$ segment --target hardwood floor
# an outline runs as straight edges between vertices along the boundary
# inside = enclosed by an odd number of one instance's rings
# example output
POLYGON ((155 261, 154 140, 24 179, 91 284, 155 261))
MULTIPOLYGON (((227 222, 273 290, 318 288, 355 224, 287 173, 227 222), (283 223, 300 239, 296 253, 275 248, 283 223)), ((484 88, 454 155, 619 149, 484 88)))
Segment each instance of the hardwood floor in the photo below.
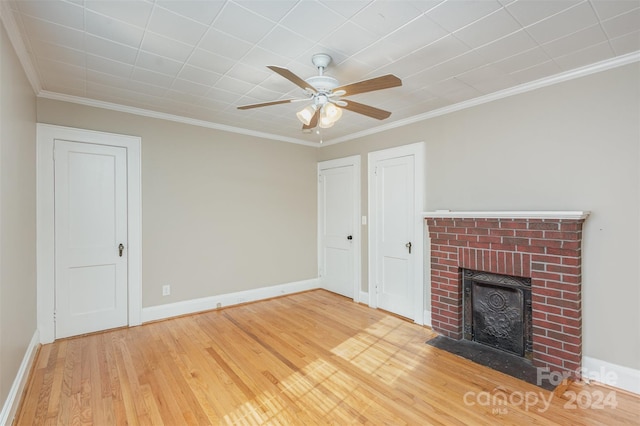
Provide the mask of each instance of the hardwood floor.
POLYGON ((322 290, 316 290, 275 299, 123 329, 59 341, 41 347, 15 424, 22 425, 110 425, 327 424, 458 425, 481 424, 640 424, 640 397, 607 387, 574 383, 552 393, 425 344, 435 334, 430 330, 322 290))

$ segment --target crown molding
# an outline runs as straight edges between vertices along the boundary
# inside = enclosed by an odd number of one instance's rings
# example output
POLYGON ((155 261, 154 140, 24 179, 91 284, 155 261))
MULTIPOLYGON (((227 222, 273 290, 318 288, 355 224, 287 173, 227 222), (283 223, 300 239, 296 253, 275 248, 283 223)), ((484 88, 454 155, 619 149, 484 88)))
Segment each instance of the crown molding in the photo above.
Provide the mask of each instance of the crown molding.
POLYGON ((410 117, 409 118, 370 128, 366 130, 341 137, 324 141, 322 146, 327 146, 367 136, 440 116, 512 96, 528 92, 567 81, 626 65, 640 61, 640 51, 636 51, 631 53, 572 70, 557 74, 490 94, 482 96, 422 114, 410 117))
POLYGON ((42 89, 42 86, 40 80, 31 60, 27 49, 23 41, 19 31, 18 26, 14 18, 14 14, 10 8, 9 2, 0 0, 0 19, 6 31, 10 41, 19 60, 30 84, 35 94, 39 94, 42 89))
POLYGON ((201 120, 165 113, 113 103, 75 96, 46 91, 42 90, 38 95, 39 98, 49 99, 73 103, 120 112, 181 123, 191 125, 246 135, 266 139, 268 139, 314 147, 318 147, 317 143, 297 139, 273 134, 220 124, 213 122, 201 120))

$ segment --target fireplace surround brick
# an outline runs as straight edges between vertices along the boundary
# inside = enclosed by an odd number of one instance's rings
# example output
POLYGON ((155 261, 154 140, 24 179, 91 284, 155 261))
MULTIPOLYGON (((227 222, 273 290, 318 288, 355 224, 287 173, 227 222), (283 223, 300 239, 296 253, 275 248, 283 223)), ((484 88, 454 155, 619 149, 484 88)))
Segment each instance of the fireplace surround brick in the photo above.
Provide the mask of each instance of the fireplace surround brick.
POLYGON ((435 331, 457 340, 463 337, 462 285, 461 268, 532 278, 533 364, 538 367, 547 367, 552 371, 574 374, 581 367, 582 354, 581 249, 584 218, 546 218, 542 219, 528 218, 438 217, 434 215, 426 218, 431 247, 431 296, 432 326, 435 331))

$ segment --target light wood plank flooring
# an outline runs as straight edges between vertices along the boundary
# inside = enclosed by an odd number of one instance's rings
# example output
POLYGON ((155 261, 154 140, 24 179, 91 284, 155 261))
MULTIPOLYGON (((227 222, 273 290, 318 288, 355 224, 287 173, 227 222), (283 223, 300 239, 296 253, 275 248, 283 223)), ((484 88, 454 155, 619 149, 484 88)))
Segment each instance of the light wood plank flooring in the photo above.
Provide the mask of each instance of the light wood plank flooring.
POLYGON ((299 425, 327 424, 456 425, 485 424, 640 424, 640 397, 610 388, 574 383, 552 393, 425 344, 435 334, 430 330, 319 289, 275 299, 123 329, 59 341, 41 347, 16 421, 17 425, 163 425, 276 424, 299 425))

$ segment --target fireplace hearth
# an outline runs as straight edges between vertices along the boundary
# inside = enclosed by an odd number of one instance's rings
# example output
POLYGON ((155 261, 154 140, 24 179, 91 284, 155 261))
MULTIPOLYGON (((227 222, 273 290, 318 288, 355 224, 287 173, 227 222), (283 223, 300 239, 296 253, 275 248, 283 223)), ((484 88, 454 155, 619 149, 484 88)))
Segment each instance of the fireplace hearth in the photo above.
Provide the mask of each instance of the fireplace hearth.
POLYGON ((477 342, 531 360, 532 358, 532 338, 531 279, 471 270, 463 269, 462 274, 463 298, 463 319, 464 323, 463 334, 464 339, 477 342))

